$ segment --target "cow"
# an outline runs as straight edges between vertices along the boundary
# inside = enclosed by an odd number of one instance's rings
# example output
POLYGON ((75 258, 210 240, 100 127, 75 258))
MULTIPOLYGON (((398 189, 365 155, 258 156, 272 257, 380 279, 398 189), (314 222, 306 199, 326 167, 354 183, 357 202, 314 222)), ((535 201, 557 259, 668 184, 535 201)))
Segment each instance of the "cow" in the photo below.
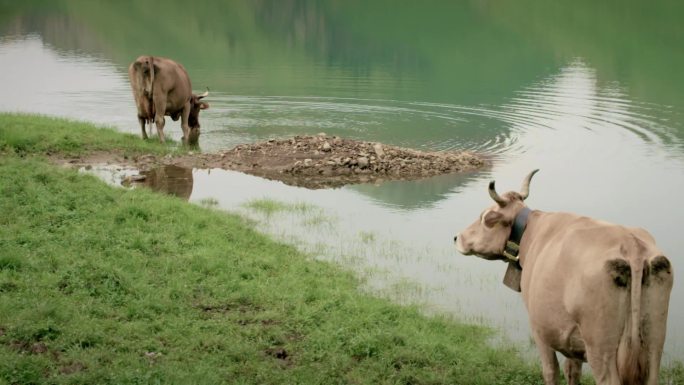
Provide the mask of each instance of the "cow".
POLYGON ((657 384, 665 335, 670 293, 673 285, 673 273, 671 263, 656 246, 654 239, 646 230, 622 226, 570 213, 531 210, 525 204, 534 170, 524 180, 520 192, 511 191, 501 195, 496 192, 494 180, 490 182, 488 191, 495 204, 483 211, 476 221, 454 237, 456 249, 464 255, 475 255, 487 260, 503 260, 509 264, 504 283, 520 292, 528 312, 530 328, 540 356, 545 385, 559 384, 559 366, 555 352, 565 355, 564 374, 569 385, 579 384, 582 362, 588 362, 598 385, 657 384))
POLYGON ((180 64, 168 58, 149 56, 141 56, 129 65, 129 79, 136 103, 143 140, 148 138, 145 128, 146 123, 150 124, 150 135, 152 122, 154 122, 161 142, 165 141, 163 129, 165 124, 165 115, 171 117, 175 122, 181 117, 181 125, 183 132, 183 142, 187 144, 197 144, 200 133, 199 111, 209 108, 209 104, 200 100, 208 95, 208 91, 200 95, 193 94, 190 79, 184 67, 180 64))

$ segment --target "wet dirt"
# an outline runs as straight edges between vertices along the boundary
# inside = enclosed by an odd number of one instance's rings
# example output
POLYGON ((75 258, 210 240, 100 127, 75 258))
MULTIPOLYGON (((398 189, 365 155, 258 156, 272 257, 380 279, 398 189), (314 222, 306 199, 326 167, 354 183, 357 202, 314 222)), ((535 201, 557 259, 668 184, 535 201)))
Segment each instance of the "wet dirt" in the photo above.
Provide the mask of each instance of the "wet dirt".
MULTIPOLYGON (((375 142, 360 141, 321 134, 313 136, 297 136, 285 139, 273 139, 259 143, 238 145, 232 149, 213 153, 189 153, 176 156, 157 156, 152 154, 130 157, 115 153, 97 153, 74 159, 54 159, 60 163, 83 167, 89 164, 105 163, 138 168, 141 176, 128 176, 125 182, 140 182, 153 185, 159 185, 158 179, 171 180, 173 184, 175 179, 184 179, 192 168, 218 168, 243 172, 292 185, 314 189, 340 187, 347 184, 374 183, 389 180, 412 180, 450 173, 471 171, 485 167, 487 163, 483 156, 467 151, 445 152, 427 152, 392 146, 375 142)), ((180 187, 176 195, 183 197, 188 193, 180 187)))

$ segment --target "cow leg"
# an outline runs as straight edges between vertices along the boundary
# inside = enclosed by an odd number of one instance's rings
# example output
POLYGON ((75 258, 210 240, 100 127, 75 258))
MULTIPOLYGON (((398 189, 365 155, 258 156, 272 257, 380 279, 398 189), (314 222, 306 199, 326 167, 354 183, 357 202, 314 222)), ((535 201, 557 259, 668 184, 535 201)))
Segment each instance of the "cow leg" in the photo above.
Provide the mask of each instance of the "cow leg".
POLYGON ((138 115, 138 119, 141 127, 142 134, 142 138, 144 139, 148 139, 148 135, 147 135, 145 126, 146 124, 146 118, 139 116, 138 115))
POLYGON ((148 124, 149 131, 149 135, 151 138, 154 134, 154 129, 155 125, 151 122, 153 121, 149 121, 148 124))
POLYGON ((581 377, 581 371, 582 361, 574 359, 566 358, 564 365, 564 374, 568 385, 579 385, 581 377))
POLYGON ((535 342, 540 355, 540 358, 542 366, 542 372, 545 385, 560 385, 560 372, 555 350, 547 345, 539 338, 535 336, 535 342))
POLYGON ((616 351, 608 352, 592 351, 587 347, 587 360, 591 368, 597 385, 620 385, 621 383, 617 367, 617 362, 616 351))
POLYGON ((183 142, 184 144, 188 144, 190 130, 189 125, 189 116, 191 108, 191 104, 189 100, 184 106, 181 117, 181 125, 183 133, 183 142))
POLYGON ((155 113, 155 123, 158 135, 161 143, 165 142, 164 132, 163 132, 165 121, 166 97, 158 96, 155 95, 154 99, 155 113))
POLYGON ((159 137, 161 143, 165 142, 164 132, 163 131, 165 123, 165 120, 163 115, 157 115, 155 118, 155 123, 156 127, 159 137))

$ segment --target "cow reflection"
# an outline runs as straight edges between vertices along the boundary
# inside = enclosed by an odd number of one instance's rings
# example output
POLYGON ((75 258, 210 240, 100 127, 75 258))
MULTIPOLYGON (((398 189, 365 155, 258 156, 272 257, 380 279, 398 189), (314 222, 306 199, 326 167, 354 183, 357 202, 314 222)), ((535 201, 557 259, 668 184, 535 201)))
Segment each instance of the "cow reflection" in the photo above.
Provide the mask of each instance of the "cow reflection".
POLYGON ((174 195, 188 201, 193 189, 193 178, 192 169, 173 165, 168 165, 150 170, 144 173, 146 177, 143 184, 149 187, 154 191, 163 192, 170 195, 174 195))

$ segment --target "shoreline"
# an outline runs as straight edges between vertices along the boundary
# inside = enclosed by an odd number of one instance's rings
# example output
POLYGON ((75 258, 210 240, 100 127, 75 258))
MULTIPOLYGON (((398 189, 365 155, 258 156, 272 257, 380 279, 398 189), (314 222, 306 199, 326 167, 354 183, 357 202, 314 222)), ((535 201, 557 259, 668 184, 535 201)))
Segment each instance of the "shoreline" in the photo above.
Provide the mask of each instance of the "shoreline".
MULTIPOLYGON (((234 215, 192 205, 143 189, 125 190, 111 188, 95 178, 47 164, 45 156, 81 157, 114 148, 129 159, 151 153, 158 159, 179 154, 173 147, 133 140, 121 145, 121 133, 97 135, 101 129, 85 124, 81 134, 70 133, 72 122, 32 116, 11 116, 0 114, 0 174, 5 182, 0 203, 7 214, 1 234, 8 254, 0 258, 0 288, 4 289, 0 309, 0 377, 12 382, 47 382, 74 376, 84 382, 134 382, 145 378, 168 382, 210 383, 236 381, 316 383, 338 381, 362 383, 458 383, 491 384, 542 383, 538 367, 523 360, 513 347, 490 347, 487 341, 495 332, 483 326, 468 325, 442 316, 425 316, 414 307, 401 306, 359 292, 357 279, 337 265, 316 261, 289 246, 274 242, 234 215), (31 140, 34 130, 43 130, 39 139, 31 140)), ((681 365, 666 374, 675 381, 684 372, 681 365)))

